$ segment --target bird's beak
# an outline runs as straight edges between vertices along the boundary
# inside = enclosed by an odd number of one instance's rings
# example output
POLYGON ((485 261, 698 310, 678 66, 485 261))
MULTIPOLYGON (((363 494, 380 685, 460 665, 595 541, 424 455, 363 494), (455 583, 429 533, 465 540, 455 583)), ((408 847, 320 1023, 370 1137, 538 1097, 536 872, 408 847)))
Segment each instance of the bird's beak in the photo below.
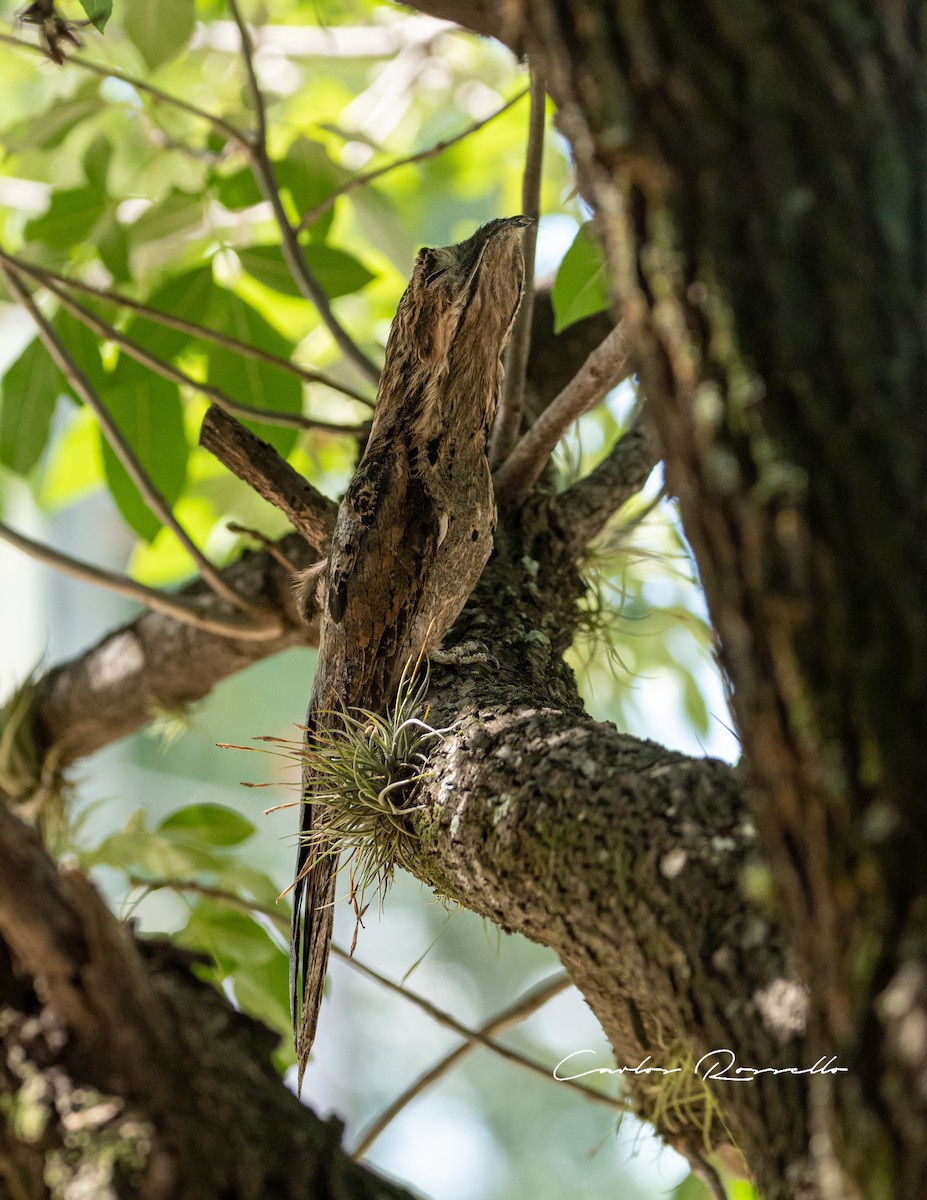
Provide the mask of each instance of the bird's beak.
POLYGON ((509 218, 510 222, 519 228, 523 228, 535 223, 535 219, 529 216, 523 215, 519 215, 509 218))

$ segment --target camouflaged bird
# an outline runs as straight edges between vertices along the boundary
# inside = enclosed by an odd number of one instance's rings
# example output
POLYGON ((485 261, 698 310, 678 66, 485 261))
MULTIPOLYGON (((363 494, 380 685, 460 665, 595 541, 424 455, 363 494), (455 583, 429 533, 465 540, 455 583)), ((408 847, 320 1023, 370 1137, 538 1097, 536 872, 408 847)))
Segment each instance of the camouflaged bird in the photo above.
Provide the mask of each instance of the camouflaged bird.
MULTIPOLYGON (((406 663, 426 648, 435 650, 465 604, 491 553, 496 508, 485 446, 503 383, 502 355, 525 287, 521 232, 531 219, 519 216, 491 221, 459 245, 421 249, 392 325, 368 444, 340 507, 327 562, 308 575, 303 589, 318 593, 321 615, 320 653, 307 716, 307 737, 324 730, 327 714, 346 707, 382 711, 395 695, 406 663)), ((304 779, 291 937, 290 984, 300 1083, 314 1038, 331 943, 336 864, 324 837, 324 812, 307 800, 312 779, 304 779)))

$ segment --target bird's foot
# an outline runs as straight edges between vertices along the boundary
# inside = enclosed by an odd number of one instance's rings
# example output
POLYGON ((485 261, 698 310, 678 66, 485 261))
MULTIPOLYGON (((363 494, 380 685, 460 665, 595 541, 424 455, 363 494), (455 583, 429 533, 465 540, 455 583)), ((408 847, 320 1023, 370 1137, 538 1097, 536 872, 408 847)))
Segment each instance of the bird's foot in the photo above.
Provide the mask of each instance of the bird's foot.
POLYGON ((485 665, 498 667, 498 662, 491 654, 486 644, 474 639, 469 639, 451 647, 445 648, 438 648, 428 651, 428 658, 430 662, 438 666, 458 667, 476 665, 485 665))

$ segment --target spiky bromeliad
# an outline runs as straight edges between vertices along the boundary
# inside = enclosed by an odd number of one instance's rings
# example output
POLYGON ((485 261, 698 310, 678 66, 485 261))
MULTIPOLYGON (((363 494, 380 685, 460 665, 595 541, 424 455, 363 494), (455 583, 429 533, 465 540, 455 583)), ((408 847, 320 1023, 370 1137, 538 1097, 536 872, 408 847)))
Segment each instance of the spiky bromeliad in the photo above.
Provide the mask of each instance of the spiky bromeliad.
MULTIPOLYGON (((369 442, 340 507, 328 559, 318 585, 322 618, 320 652, 306 722, 309 739, 324 730, 334 711, 355 708, 381 712, 396 693, 406 662, 427 647, 435 650, 474 588, 492 550, 495 509, 486 445, 502 385, 502 355, 525 287, 521 232, 530 219, 518 216, 491 221, 459 245, 421 249, 391 328, 369 442)), ((306 801, 302 804, 291 938, 291 992, 300 1084, 315 1034, 331 942, 337 862, 325 837, 324 810, 306 801)), ((311 800, 311 767, 303 784, 303 801, 311 800)))

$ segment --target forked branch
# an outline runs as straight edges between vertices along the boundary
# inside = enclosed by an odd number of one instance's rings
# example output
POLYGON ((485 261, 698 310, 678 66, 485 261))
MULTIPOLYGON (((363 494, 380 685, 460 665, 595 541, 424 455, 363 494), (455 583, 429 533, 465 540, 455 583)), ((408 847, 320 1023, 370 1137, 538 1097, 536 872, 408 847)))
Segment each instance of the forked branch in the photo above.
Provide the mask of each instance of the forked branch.
POLYGON ((173 513, 169 504, 154 484, 86 376, 78 367, 56 332, 16 273, 0 265, 0 272, 11 294, 31 315, 37 327, 40 338, 53 361, 76 394, 96 416, 104 435, 129 477, 138 489, 149 510, 172 531, 197 565, 204 580, 215 594, 235 607, 251 615, 256 625, 265 624, 268 616, 230 588, 221 573, 197 547, 173 513))
POLYGON ((602 400, 607 393, 630 375, 632 370, 631 357, 622 326, 618 325, 587 358, 573 378, 523 436, 506 460, 493 474, 497 501, 505 505, 514 505, 523 500, 541 474, 553 450, 571 424, 602 400))

